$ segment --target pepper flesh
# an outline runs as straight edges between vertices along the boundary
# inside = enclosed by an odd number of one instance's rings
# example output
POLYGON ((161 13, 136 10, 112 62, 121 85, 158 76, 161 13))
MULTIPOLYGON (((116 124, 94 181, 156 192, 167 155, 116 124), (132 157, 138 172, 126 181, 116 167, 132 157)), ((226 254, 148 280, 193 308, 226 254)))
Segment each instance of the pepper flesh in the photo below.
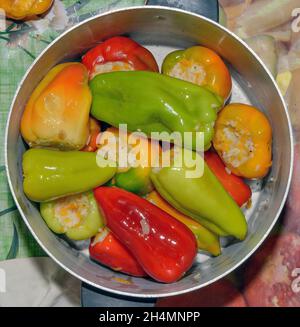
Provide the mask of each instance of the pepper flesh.
POLYGON ((183 224, 156 206, 132 193, 126 191, 115 187, 100 187, 94 190, 95 197, 104 215, 107 226, 113 233, 128 249, 135 257, 147 274, 158 281, 166 283, 171 283, 180 279, 191 266, 197 253, 197 246, 195 237, 189 229, 183 224))
POLYGON ((212 171, 221 183, 225 189, 240 207, 247 203, 251 198, 252 193, 250 187, 239 177, 230 172, 226 167, 218 155, 211 151, 205 153, 204 158, 207 164, 212 171))
POLYGON ((136 42, 129 38, 120 36, 116 36, 105 41, 87 52, 82 59, 82 63, 88 68, 90 79, 101 73, 105 73, 113 71, 129 71, 133 70, 154 71, 158 73, 159 69, 155 59, 151 52, 136 42))
POLYGON ((53 2, 53 0, 0 0, 0 7, 4 10, 7 17, 10 18, 17 20, 21 20, 33 17, 34 16, 42 14, 48 10, 51 6, 53 2))
POLYGON ((230 96, 232 85, 231 77, 228 69, 219 55, 210 49, 202 46, 195 46, 184 50, 178 50, 171 53, 165 58, 162 67, 162 72, 167 75, 185 80, 206 87, 226 100, 230 96))
POLYGON ((213 141, 214 147, 225 164, 235 175, 250 179, 263 178, 268 172, 272 164, 272 130, 269 122, 265 115, 256 108, 248 105, 235 103, 226 106, 219 114, 215 127, 215 135, 213 141))
MULTIPOLYGON (((151 176, 154 186, 160 195, 175 208, 184 214, 194 219, 211 231, 221 236, 233 236, 241 240, 245 239, 247 232, 247 223, 241 210, 226 191, 207 165, 203 162, 204 170, 202 177, 192 178, 187 178, 187 173, 190 169, 191 163, 184 162, 181 168, 172 164, 168 167, 164 167, 158 170, 153 168, 151 176)), ((198 154, 194 152, 194 157, 201 162, 204 159, 198 154)))
POLYGON ((32 147, 40 146, 58 148, 62 150, 77 150, 84 147, 88 138, 89 130, 89 117, 90 107, 92 99, 88 84, 87 70, 81 63, 67 63, 58 65, 53 68, 49 72, 34 90, 25 108, 21 122, 21 131, 22 135, 28 144, 32 147))
MULTIPOLYGON (((191 132, 192 136, 191 140, 186 140, 186 146, 194 149, 203 139, 203 135, 195 132, 204 132, 204 148, 210 147, 214 131, 214 123, 216 119, 218 109, 220 109, 223 103, 222 99, 208 90, 200 86, 181 80, 164 75, 151 72, 146 72, 136 71, 134 72, 116 72, 97 75, 90 83, 93 99, 91 114, 97 119, 118 127, 120 123, 127 124, 128 130, 133 131, 140 131, 145 133, 150 137, 152 132, 162 133, 163 132, 171 133, 176 131, 183 138, 185 132, 191 132)), ((164 135, 157 135, 156 138, 166 141, 171 141, 164 135)))
POLYGON ((122 272, 133 276, 140 277, 144 277, 147 275, 140 265, 134 257, 128 250, 107 228, 102 228, 99 232, 91 241, 89 248, 89 253, 91 258, 96 261, 116 271, 122 272))
POLYGON ((90 117, 89 122, 89 136, 88 141, 86 145, 81 151, 91 152, 95 152, 97 149, 97 138, 101 130, 100 123, 96 120, 94 118, 90 117))
POLYGON ((71 196, 40 204, 40 208, 41 214, 50 229, 57 234, 66 234, 67 237, 74 240, 84 240, 90 238, 95 235, 102 226, 103 228, 103 219, 100 214, 98 208, 97 203, 94 198, 93 192, 89 192, 71 196))
POLYGON ((96 155, 96 153, 75 151, 63 152, 54 150, 42 149, 30 149, 23 154, 23 173, 24 177, 23 184, 24 191, 27 197, 32 200, 38 202, 43 202, 70 195, 81 193, 92 189, 105 183, 114 176, 116 169, 112 163, 96 155), (101 168, 97 163, 102 162, 101 168))
POLYGON ((221 254, 220 242, 218 237, 207 229, 194 220, 189 217, 184 215, 174 208, 159 195, 157 191, 153 191, 145 197, 146 199, 166 212, 176 219, 180 221, 188 227, 192 231, 195 236, 197 241, 198 249, 210 252, 212 255, 217 256, 221 254))

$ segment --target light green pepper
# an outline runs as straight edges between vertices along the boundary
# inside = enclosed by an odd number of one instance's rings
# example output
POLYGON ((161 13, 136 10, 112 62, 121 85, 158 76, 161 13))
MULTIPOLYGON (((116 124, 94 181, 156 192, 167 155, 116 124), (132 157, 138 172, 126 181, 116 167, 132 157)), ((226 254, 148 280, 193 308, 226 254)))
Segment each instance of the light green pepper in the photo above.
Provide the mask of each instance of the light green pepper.
POLYGON ((99 229, 104 226, 103 219, 99 212, 97 203, 92 192, 88 192, 59 199, 49 202, 41 203, 40 208, 41 214, 50 229, 57 234, 66 234, 67 237, 74 240, 84 240, 92 237, 97 234, 99 229))
POLYGON ((85 192, 90 190, 105 183, 113 177, 116 171, 116 167, 110 162, 91 152, 83 152, 75 151, 63 152, 54 150, 42 149, 30 149, 23 154, 23 171, 24 179, 23 184, 24 192, 29 199, 38 202, 43 202, 66 196, 85 192), (97 165, 101 162, 101 166, 97 165))
MULTIPOLYGON (((183 138, 185 132, 192 132, 191 140, 184 145, 187 147, 195 149, 197 144, 196 141, 202 139, 203 135, 195 132, 204 132, 204 144, 206 149, 210 147, 214 131, 214 123, 217 117, 217 113, 223 104, 223 99, 203 87, 179 79, 156 73, 140 71, 132 71, 130 72, 116 72, 101 74, 97 75, 90 83, 93 99, 91 114, 96 118, 117 127, 121 124, 127 124, 128 131, 140 131, 145 133, 153 138, 152 132, 160 133, 165 132, 169 133, 176 132, 183 138)), ((170 141, 170 139, 162 135, 156 137, 164 141, 170 141)))
POLYGON ((182 167, 177 167, 173 165, 159 169, 153 169, 151 177, 155 187, 162 197, 178 210, 184 214, 191 217, 210 230, 220 236, 233 236, 241 240, 245 239, 247 232, 247 223, 241 210, 235 202, 226 191, 213 173, 206 164, 200 155, 194 153, 194 158, 197 157, 197 160, 201 161, 204 166, 204 172, 202 177, 192 178, 187 178, 187 171, 190 170, 190 165, 182 165, 182 167))

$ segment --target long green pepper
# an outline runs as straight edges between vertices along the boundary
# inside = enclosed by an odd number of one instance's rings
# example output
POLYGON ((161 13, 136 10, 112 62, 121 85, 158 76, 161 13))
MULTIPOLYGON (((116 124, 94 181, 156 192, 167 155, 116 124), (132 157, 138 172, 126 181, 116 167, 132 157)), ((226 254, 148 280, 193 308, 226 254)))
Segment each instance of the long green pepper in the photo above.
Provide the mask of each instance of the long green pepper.
POLYGON ((153 169, 151 177, 155 187, 162 197, 178 210, 184 214, 191 217, 210 230, 220 236, 233 236, 241 240, 245 239, 247 232, 247 223, 243 213, 236 203, 226 191, 207 165, 201 156, 195 153, 199 160, 203 160, 204 170, 202 177, 196 178, 187 178, 187 171, 191 169, 184 165, 180 168, 173 165, 159 169, 153 169))
MULTIPOLYGON (((186 144, 186 147, 195 149, 197 144, 196 140, 203 137, 195 132, 204 132, 204 145, 206 149, 210 146, 214 131, 214 123, 217 117, 217 113, 223 104, 223 99, 203 87, 178 79, 157 73, 140 71, 130 72, 116 72, 101 74, 97 75, 90 83, 93 99, 91 113, 97 119, 105 122, 117 127, 121 124, 127 124, 128 131, 140 131, 145 133, 150 137, 152 132, 166 132, 170 134, 173 132, 179 132, 183 139, 185 132, 193 132, 192 138, 190 142, 186 144)), ((163 137, 157 137, 164 141, 169 141, 163 137)))
POLYGON ((43 202, 53 200, 62 197, 88 191, 105 183, 113 177, 116 172, 116 168, 109 162, 94 153, 89 152, 71 151, 66 152, 44 149, 30 149, 23 154, 23 173, 24 177, 23 184, 24 192, 29 199, 38 202, 43 202), (103 161, 100 168, 97 163, 103 161))

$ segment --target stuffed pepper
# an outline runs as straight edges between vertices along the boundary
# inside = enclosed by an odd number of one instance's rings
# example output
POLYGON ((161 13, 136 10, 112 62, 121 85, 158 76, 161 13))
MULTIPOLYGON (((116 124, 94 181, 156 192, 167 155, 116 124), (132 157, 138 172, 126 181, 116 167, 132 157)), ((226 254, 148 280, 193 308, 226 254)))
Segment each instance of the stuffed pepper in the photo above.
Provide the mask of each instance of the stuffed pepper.
POLYGON ((82 59, 82 63, 87 67, 89 74, 89 78, 92 79, 98 74, 117 71, 129 71, 138 70, 159 72, 159 69, 157 63, 151 52, 136 42, 129 38, 121 36, 116 36, 105 41, 87 52, 82 59))
POLYGON ((115 156, 109 159, 121 164, 117 168, 117 172, 109 183, 110 186, 116 186, 137 194, 140 195, 144 195, 152 191, 153 187, 150 176, 151 170, 151 158, 159 163, 161 150, 158 142, 151 142, 146 138, 137 134, 129 133, 112 127, 100 134, 97 140, 98 153, 103 157, 115 156), (120 159, 120 152, 122 152, 126 149, 125 157, 126 156, 127 161, 122 163, 120 159))
POLYGON ((40 209, 41 215, 50 229, 57 234, 64 234, 69 238, 73 240, 84 240, 93 237, 103 225, 103 219, 99 211, 97 203, 94 198, 93 191, 66 197, 52 201, 43 203, 40 204, 40 209))
POLYGON ((202 46, 195 46, 184 50, 180 50, 170 53, 165 59, 163 63, 162 70, 163 74, 182 79, 206 87, 226 100, 230 96, 232 85, 231 77, 228 69, 223 61, 219 56, 219 55, 210 49, 202 46))
POLYGON ((34 90, 25 108, 21 122, 21 132, 23 137, 30 147, 51 147, 63 150, 77 150, 83 148, 87 142, 89 131, 89 115, 92 98, 88 83, 88 77, 86 67, 79 63, 67 63, 58 65, 53 68, 49 72, 34 90))

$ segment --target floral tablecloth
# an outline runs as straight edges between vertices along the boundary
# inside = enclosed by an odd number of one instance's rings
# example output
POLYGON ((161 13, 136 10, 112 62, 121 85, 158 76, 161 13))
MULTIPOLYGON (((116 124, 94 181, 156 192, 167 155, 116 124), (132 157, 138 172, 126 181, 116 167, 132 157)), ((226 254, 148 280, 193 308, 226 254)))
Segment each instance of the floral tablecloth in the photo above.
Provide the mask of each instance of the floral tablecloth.
MULTIPOLYGON (((144 4, 144 0, 56 0, 50 11, 40 19, 18 23, 9 19, 0 32, 0 198, 0 261, 18 258, 47 256, 29 233, 18 212, 9 191, 4 168, 4 138, 5 126, 8 110, 18 83, 31 63, 42 50, 63 31, 77 23, 93 15, 114 8, 144 4)), ((231 276, 203 290, 177 298, 161 300, 158 305, 233 306, 300 306, 300 169, 299 165, 300 145, 295 144, 296 153, 295 170, 292 188, 287 205, 280 221, 273 234, 255 256, 231 276), (215 294, 209 297, 205 294, 215 294)), ((296 144, 299 139, 300 121, 300 94, 298 90, 300 83, 300 0, 221 0, 221 22, 245 40, 263 59, 278 82, 288 104, 295 132, 296 144)), ((1 304, 1 286, 0 288, 0 306, 1 304)), ((47 304, 42 301, 38 305, 47 304)))

